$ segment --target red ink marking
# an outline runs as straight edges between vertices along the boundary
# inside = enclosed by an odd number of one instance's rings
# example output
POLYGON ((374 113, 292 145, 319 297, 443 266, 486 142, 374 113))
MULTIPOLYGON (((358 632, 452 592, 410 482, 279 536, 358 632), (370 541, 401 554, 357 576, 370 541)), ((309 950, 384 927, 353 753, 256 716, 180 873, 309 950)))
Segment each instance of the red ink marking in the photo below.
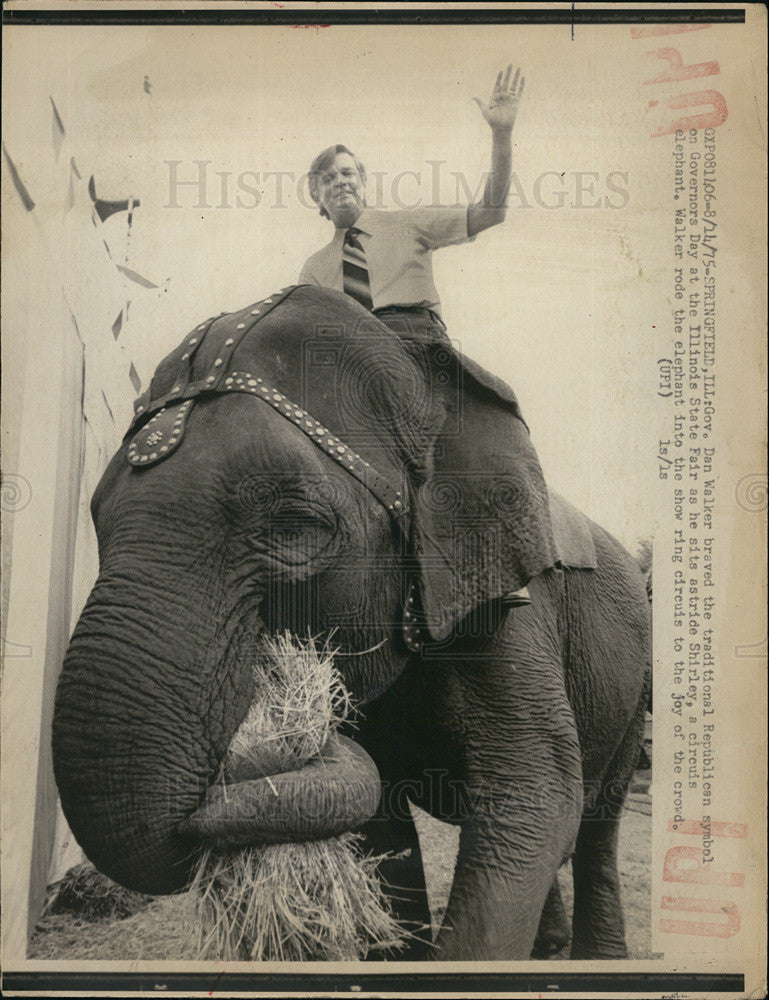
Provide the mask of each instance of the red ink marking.
POLYGON ((748 824, 721 822, 723 821, 710 821, 709 830, 701 820, 684 820, 676 823, 672 820, 668 820, 667 828, 669 832, 675 831, 679 833, 699 836, 707 834, 713 837, 725 837, 746 839, 748 832, 748 824))
MULTIPOLYGON (((660 917, 659 927, 662 932, 708 937, 727 938, 739 932, 741 924, 739 909, 733 901, 662 896, 661 909, 721 915, 727 920, 691 920, 660 917)), ((711 851, 691 846, 674 846, 667 851, 663 864, 663 881, 668 883, 709 884, 744 887, 746 878, 742 873, 713 870, 711 851)), ((747 839, 749 824, 697 820, 667 820, 667 830, 689 836, 747 839)))
POLYGON ((685 846, 671 847, 665 855, 663 866, 663 881, 668 882, 727 885, 740 887, 745 885, 745 874, 734 872, 721 872, 712 870, 712 866, 704 862, 705 852, 701 848, 685 846))
POLYGON ((631 37, 634 39, 653 37, 657 37, 672 34, 678 34, 706 29, 711 27, 710 23, 704 24, 679 24, 651 27, 652 26, 631 27, 631 37))
MULTIPOLYGON (((680 95, 665 99, 664 106, 673 112, 700 106, 709 106, 711 110, 696 114, 683 115, 649 133, 652 139, 683 131, 717 127, 724 123, 729 115, 724 96, 715 90, 705 90, 692 94, 680 95)), ((720 74, 720 66, 717 60, 685 65, 681 53, 674 47, 663 47, 645 54, 655 56, 669 65, 657 75, 643 82, 645 86, 666 84, 720 74)), ((639 26, 631 28, 631 38, 639 39, 686 33, 710 28, 711 24, 679 24, 660 26, 639 26)), ((660 105, 658 100, 648 101, 647 111, 660 105)))
POLYGON ((645 86, 670 82, 676 82, 688 79, 717 74, 721 71, 717 60, 685 66, 681 54, 675 48, 661 48, 646 54, 652 56, 669 63, 669 69, 665 70, 655 77, 645 81, 643 85, 645 86))
POLYGON ((660 928, 663 932, 708 937, 726 938, 735 935, 740 927, 741 921, 738 907, 732 902, 687 898, 675 898, 663 896, 661 902, 661 908, 668 910, 718 914, 726 917, 726 922, 708 921, 700 921, 660 918, 660 928))
POLYGON ((670 124, 651 133, 651 137, 659 137, 681 131, 686 131, 692 129, 715 128, 724 123, 729 115, 725 100, 721 94, 714 90, 707 90, 691 94, 678 96, 667 101, 666 106, 671 110, 680 110, 686 108, 710 105, 712 110, 708 112, 695 115, 689 115, 676 119, 670 124))

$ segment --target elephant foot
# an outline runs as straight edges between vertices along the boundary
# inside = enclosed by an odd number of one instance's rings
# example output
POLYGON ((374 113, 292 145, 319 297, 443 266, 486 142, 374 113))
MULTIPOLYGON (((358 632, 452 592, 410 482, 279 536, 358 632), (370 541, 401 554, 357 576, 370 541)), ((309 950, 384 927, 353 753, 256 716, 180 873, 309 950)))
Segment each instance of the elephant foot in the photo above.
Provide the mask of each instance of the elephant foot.
POLYGON ((545 902, 536 938, 531 953, 531 959, 546 960, 556 956, 571 944, 571 929, 570 922, 563 903, 558 882, 556 877, 545 902))

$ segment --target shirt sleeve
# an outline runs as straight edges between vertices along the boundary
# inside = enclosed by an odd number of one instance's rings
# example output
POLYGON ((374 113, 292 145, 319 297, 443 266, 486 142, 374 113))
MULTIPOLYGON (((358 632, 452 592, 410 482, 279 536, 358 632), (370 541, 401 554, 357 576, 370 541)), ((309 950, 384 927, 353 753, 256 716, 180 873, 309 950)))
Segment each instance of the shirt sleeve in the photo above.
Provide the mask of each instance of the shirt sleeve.
POLYGON ((404 213, 407 217, 405 220, 419 242, 431 249, 475 240, 468 234, 467 205, 446 207, 438 206, 408 210, 404 213))
POLYGON ((320 284, 315 277, 309 266, 309 260, 303 266, 298 279, 298 284, 303 284, 307 283, 312 284, 320 284))

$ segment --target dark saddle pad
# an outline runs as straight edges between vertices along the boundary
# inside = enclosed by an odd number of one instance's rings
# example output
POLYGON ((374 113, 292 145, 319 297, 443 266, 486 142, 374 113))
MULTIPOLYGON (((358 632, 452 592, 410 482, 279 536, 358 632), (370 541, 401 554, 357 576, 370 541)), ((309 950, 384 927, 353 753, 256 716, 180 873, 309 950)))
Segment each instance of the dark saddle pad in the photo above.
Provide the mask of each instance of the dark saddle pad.
POLYGON ((590 527, 590 520, 574 506, 558 494, 549 489, 550 512, 554 538, 560 564, 566 568, 597 569, 596 550, 590 527))
POLYGON ((454 353, 461 364, 465 373, 469 374, 474 381, 497 396, 499 400, 514 410, 519 418, 523 420, 516 395, 510 386, 500 378, 489 372, 478 363, 455 349, 454 353))

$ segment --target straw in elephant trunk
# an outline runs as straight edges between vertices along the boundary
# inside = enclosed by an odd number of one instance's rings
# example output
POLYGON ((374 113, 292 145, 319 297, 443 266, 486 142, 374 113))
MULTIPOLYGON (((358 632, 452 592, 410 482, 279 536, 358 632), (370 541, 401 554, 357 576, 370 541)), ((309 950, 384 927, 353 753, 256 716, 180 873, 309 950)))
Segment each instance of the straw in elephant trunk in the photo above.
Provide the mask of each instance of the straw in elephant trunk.
POLYGON ((252 668, 255 692, 252 706, 231 742, 222 769, 224 782, 234 782, 297 770, 320 752, 338 726, 350 713, 350 698, 333 663, 333 653, 327 648, 318 650, 312 640, 300 642, 287 633, 260 641, 252 668))
MULTIPOLYGON (((349 832, 331 838, 303 842, 246 846, 236 850, 205 849, 193 886, 199 937, 200 959, 263 961, 360 960, 372 949, 398 949, 409 934, 393 916, 375 871, 382 858, 363 856, 360 836, 349 832)), ((226 793, 228 784, 293 771, 316 759, 351 710, 350 698, 333 663, 333 653, 327 646, 319 651, 312 640, 301 641, 288 634, 263 640, 253 666, 256 700, 232 741, 221 771, 226 793)))

